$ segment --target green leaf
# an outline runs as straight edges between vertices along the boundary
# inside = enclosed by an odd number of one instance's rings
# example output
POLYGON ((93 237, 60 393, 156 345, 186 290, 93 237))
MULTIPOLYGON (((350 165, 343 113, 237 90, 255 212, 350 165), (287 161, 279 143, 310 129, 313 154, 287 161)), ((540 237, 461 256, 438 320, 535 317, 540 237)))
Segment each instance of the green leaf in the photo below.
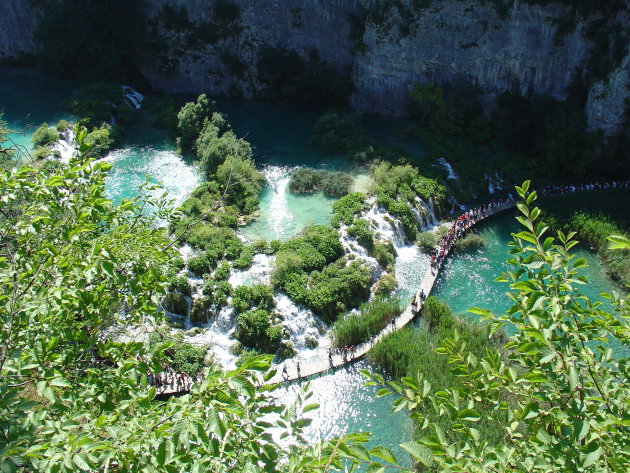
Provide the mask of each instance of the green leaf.
POLYGON ((408 442, 400 445, 404 450, 417 460, 427 467, 431 466, 433 462, 433 455, 432 451, 428 448, 415 442, 408 442))
POLYGON ((602 454, 602 450, 597 441, 593 441, 586 445, 580 449, 580 459, 582 462, 582 467, 586 468, 592 465, 599 460, 602 454))
POLYGON ((569 380, 569 386, 571 391, 575 390, 579 382, 579 378, 578 374, 573 365, 572 364, 569 368, 568 378, 569 380))
POLYGON ((74 464, 82 470, 87 471, 91 469, 86 456, 85 454, 76 454, 73 456, 73 460, 74 464))
POLYGON ((480 417, 479 413, 474 409, 463 409, 458 413, 457 417, 459 420, 476 422, 479 421, 480 417))
POLYGON ((379 458, 383 460, 396 465, 397 461, 391 450, 383 446, 379 446, 371 450, 370 449, 370 454, 379 458))

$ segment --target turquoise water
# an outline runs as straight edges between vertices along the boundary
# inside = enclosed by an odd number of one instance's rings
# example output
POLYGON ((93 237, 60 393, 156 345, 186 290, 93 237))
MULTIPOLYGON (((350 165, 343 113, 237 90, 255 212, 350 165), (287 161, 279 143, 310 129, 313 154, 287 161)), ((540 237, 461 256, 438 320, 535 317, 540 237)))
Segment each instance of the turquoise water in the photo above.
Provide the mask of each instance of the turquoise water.
MULTIPOLYGON (((476 231, 484 238, 485 246, 472 252, 454 253, 447 259, 433 289, 432 295, 437 296, 449 304, 453 311, 466 317, 476 318, 476 316, 466 312, 470 307, 481 307, 492 311, 496 314, 501 314, 508 310, 512 304, 506 294, 509 290, 508 284, 493 281, 497 277, 513 268, 505 262, 509 257, 508 242, 512 240, 511 233, 521 232, 522 228, 515 219, 516 211, 512 210, 499 215, 476 227, 476 231)), ((578 290, 592 301, 601 301, 603 310, 612 308, 610 304, 600 293, 622 292, 606 275, 599 257, 585 245, 579 244, 571 250, 577 257, 586 259, 588 267, 580 269, 580 274, 586 275, 589 284, 578 286, 578 290)), ((621 356, 627 356, 620 346, 615 344, 613 348, 621 356)))
MULTIPOLYGON (((409 456, 398 446, 413 437, 413 422, 404 412, 391 413, 393 396, 374 398, 380 388, 371 386, 364 386, 366 378, 358 372, 362 369, 375 370, 367 361, 359 361, 331 373, 310 380, 313 396, 308 402, 320 403, 320 409, 312 415, 313 422, 306 433, 309 439, 327 439, 347 433, 368 431, 373 435, 367 447, 385 446, 391 449, 401 465, 411 467, 409 456)), ((293 384, 279 390, 279 398, 285 401, 291 401, 301 384, 293 384)))
POLYGON ((8 128, 14 131, 8 136, 17 144, 23 146, 28 150, 32 150, 31 137, 33 132, 44 122, 54 126, 60 119, 72 120, 72 115, 62 110, 62 102, 69 97, 74 87, 72 83, 43 76, 34 72, 25 70, 0 66, 0 112, 5 113, 3 118, 8 124, 8 128))

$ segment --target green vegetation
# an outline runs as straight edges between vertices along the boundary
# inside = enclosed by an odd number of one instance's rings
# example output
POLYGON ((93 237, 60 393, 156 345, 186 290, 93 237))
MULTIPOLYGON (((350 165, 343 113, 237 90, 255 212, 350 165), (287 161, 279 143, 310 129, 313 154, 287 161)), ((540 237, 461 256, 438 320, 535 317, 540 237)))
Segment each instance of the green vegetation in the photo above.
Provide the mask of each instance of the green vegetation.
POLYGON ((257 77, 265 87, 263 97, 282 101, 312 106, 318 106, 338 104, 344 105, 352 90, 352 85, 349 71, 340 72, 320 59, 318 50, 312 50, 307 59, 303 58, 296 52, 268 46, 260 50, 257 65, 257 77))
POLYGON ((349 235, 355 239, 358 243, 369 251, 373 250, 374 244, 374 240, 372 232, 368 221, 364 219, 357 219, 349 226, 347 230, 349 235))
POLYGON ((591 180, 595 177, 609 179, 628 174, 630 159, 623 149, 628 143, 628 134, 626 129, 617 136, 604 141, 601 135, 588 131, 584 108, 587 96, 587 89, 583 81, 577 76, 568 91, 568 99, 562 102, 547 96, 523 97, 516 93, 504 93, 499 98, 490 120, 486 119, 478 98, 480 91, 472 87, 460 87, 456 90, 448 86, 440 87, 434 84, 414 84, 410 109, 416 124, 410 128, 411 133, 420 139, 429 152, 425 159, 435 159, 446 156, 461 178, 455 191, 457 199, 464 200, 486 191, 487 184, 483 176, 497 171, 508 180, 518 181, 524 172, 540 185, 579 180, 591 180))
POLYGON ((135 67, 138 56, 147 44, 147 33, 142 0, 115 0, 104 2, 97 0, 61 0, 53 2, 47 2, 37 25, 34 36, 40 47, 36 57, 37 64, 53 74, 60 75, 74 79, 90 80, 117 79, 132 80, 140 77, 135 67))
POLYGON ((306 193, 321 190, 324 194, 332 196, 340 196, 348 194, 352 179, 348 173, 321 169, 303 168, 298 168, 291 176, 289 187, 292 192, 301 193, 306 193))
POLYGON ((189 102, 184 105, 177 114, 178 123, 177 124, 177 130, 178 136, 177 140, 178 146, 182 152, 192 152, 194 143, 198 138, 204 126, 206 126, 206 120, 210 120, 213 116, 216 105, 214 101, 208 98, 205 94, 201 94, 195 102, 189 102))
POLYGON ((540 205, 543 211, 544 217, 553 228, 567 232, 571 230, 577 232, 577 237, 593 246, 602 259, 607 270, 613 279, 624 285, 630 284, 630 252, 626 250, 614 251, 608 248, 607 236, 614 234, 625 236, 630 235, 630 219, 627 209, 627 204, 630 200, 630 189, 609 189, 605 190, 554 196, 543 200, 540 205))
POLYGON ((359 307, 359 313, 350 312, 337 319, 332 327, 332 331, 333 343, 335 347, 352 346, 368 341, 377 334, 402 312, 399 301, 395 299, 389 299, 380 297, 363 304, 359 307))
POLYGON ((439 240, 438 236, 435 232, 426 231, 424 232, 420 232, 416 235, 416 239, 415 244, 421 248, 427 251, 431 251, 437 248, 439 240))
POLYGON ((469 251, 477 249, 485 245, 485 243, 482 237, 476 233, 468 232, 466 235, 456 240, 455 247, 457 251, 469 251))
POLYGON ((331 219, 331 225, 334 227, 338 227, 342 224, 348 225, 352 223, 357 215, 363 210, 365 209, 365 195, 360 193, 351 193, 341 198, 333 203, 333 216, 331 219))
POLYGON ((238 313, 237 330, 235 336, 243 345, 253 348, 263 353, 274 353, 277 349, 282 336, 282 327, 279 325, 273 325, 270 314, 267 310, 261 309, 238 313))
POLYGON ((375 185, 372 192, 377 195, 378 204, 384 206, 387 211, 401 220, 405 233, 410 240, 415 238, 417 222, 412 210, 416 205, 416 199, 420 198, 426 202, 432 200, 438 208, 446 199, 446 188, 435 180, 422 176, 416 167, 408 164, 404 165, 393 165, 387 162, 374 164, 372 171, 372 175, 375 185))
POLYGON ((251 309, 261 309, 270 310, 273 305, 273 287, 261 284, 256 284, 251 286, 239 286, 232 291, 232 306, 239 312, 244 312, 251 309))
POLYGON ((206 349, 184 342, 179 338, 174 338, 166 336, 159 332, 152 332, 149 337, 147 349, 150 352, 159 350, 164 353, 168 361, 168 364, 176 373, 187 374, 192 377, 196 377, 202 374, 203 370, 207 366, 206 359, 206 349))
POLYGON ((372 250, 370 253, 378 262, 380 266, 386 269, 391 272, 397 255, 396 250, 391 241, 379 241, 381 240, 375 242, 372 250))
MULTIPOLYGON (((548 228, 539 218, 540 210, 532 206, 537 193, 529 193, 529 180, 516 190, 524 201, 518 204, 524 231, 513 234, 509 264, 515 268, 498 279, 510 285, 513 305, 505 315, 497 316, 477 307, 470 310, 484 319, 491 334, 511 325, 515 331, 502 348, 488 346, 480 326, 470 331, 461 328, 442 338, 433 355, 430 342, 421 356, 411 358, 409 348, 419 346, 421 337, 430 337, 430 331, 403 331, 392 335, 386 350, 383 345, 373 356, 399 374, 408 374, 398 382, 386 382, 382 376, 371 375, 372 383, 384 386, 379 396, 394 392, 400 397, 395 401, 396 409, 409 409, 418 427, 417 440, 401 445, 424 467, 441 471, 599 471, 623 472, 630 459, 624 448, 629 430, 622 420, 626 417, 628 392, 626 358, 614 358, 610 345, 616 342, 626 351, 629 344, 629 299, 621 300, 614 294, 608 297, 614 309, 609 313, 603 311, 599 303, 590 301, 579 292, 579 285, 587 281, 578 271, 586 263, 570 254, 570 248, 576 244, 571 234, 558 233, 557 238, 545 236, 548 228), (417 367, 410 366, 413 359, 422 360, 417 367), (445 375, 449 364, 452 384, 445 375), (429 363, 424 361, 424 356, 437 358, 429 363)), ((431 315, 426 315, 423 323, 433 325, 436 335, 453 323, 440 308, 431 315)), ((630 239, 617 236, 614 246, 630 250, 630 239)))
POLYGON ((253 252, 244 246, 232 229, 251 218, 258 207, 263 176, 255 167, 252 157, 252 149, 248 142, 236 137, 225 117, 214 110, 215 103, 202 94, 193 102, 186 103, 178 114, 178 144, 181 149, 190 151, 194 150, 207 177, 207 182, 201 184, 181 206, 181 213, 171 220, 171 227, 177 237, 184 239, 194 246, 205 250, 209 261, 207 268, 215 267, 223 258, 234 262, 234 266, 239 269, 246 269, 252 265, 253 252))
POLYGON ((318 147, 331 154, 338 153, 346 154, 351 156, 355 153, 364 149, 371 144, 371 138, 369 133, 363 126, 361 122, 361 117, 358 113, 345 115, 335 112, 328 112, 319 118, 314 127, 310 142, 311 145, 318 147))
POLYGON ((53 144, 57 142, 59 138, 56 127, 51 127, 46 123, 42 123, 38 129, 33 133, 32 137, 32 141, 35 146, 42 147, 47 146, 53 144))
POLYGON ((391 295, 394 290, 398 287, 398 283, 394 275, 390 274, 383 274, 377 282, 377 285, 375 295, 387 297, 391 295))
POLYGON ((134 113, 123 100, 123 94, 118 83, 110 82, 105 82, 101 80, 83 86, 77 89, 64 105, 71 113, 80 117, 80 123, 87 127, 93 127, 110 121, 114 116, 118 124, 127 124, 132 121, 134 113))
POLYGON ((360 304, 369 295, 370 269, 357 261, 347 264, 344 259, 339 259, 343 251, 336 229, 327 226, 317 225, 305 229, 300 236, 283 243, 277 253, 271 278, 274 287, 284 292, 295 301, 306 305, 325 320, 332 321, 340 314, 360 304))

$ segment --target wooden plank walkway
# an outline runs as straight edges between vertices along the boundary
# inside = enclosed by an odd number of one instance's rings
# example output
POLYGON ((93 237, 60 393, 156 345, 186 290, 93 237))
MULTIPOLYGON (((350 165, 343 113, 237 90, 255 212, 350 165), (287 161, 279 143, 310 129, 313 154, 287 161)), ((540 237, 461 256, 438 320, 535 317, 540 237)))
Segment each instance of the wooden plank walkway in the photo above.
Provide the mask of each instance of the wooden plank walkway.
MULTIPOLYGON (((342 354, 337 353, 333 354, 326 349, 320 349, 314 360, 306 362, 295 361, 291 359, 277 365, 277 373, 268 383, 278 383, 287 382, 320 374, 340 367, 350 362, 361 358, 377 343, 389 334, 402 328, 414 319, 421 310, 422 306, 419 295, 423 292, 427 298, 432 290, 446 257, 454 245, 451 243, 436 270, 429 266, 418 288, 413 300, 419 301, 419 307, 416 313, 412 312, 411 304, 405 310, 377 335, 367 342, 355 346, 353 350, 342 354)), ((462 235, 477 224, 502 211, 515 207, 514 202, 507 202, 490 210, 481 218, 470 225, 462 235)))

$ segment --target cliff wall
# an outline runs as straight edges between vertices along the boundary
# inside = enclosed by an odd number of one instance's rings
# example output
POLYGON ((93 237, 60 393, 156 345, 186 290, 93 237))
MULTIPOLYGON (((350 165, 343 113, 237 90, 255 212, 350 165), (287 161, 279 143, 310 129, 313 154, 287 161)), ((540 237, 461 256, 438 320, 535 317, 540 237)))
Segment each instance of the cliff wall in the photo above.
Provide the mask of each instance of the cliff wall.
MULTIPOLYGON (((142 56, 139 67, 153 85, 163 91, 223 94, 250 97, 260 92, 263 86, 256 66, 262 51, 269 47, 294 51, 306 59, 316 52, 321 60, 350 75, 357 87, 350 101, 355 109, 397 116, 403 116, 407 110, 409 91, 414 81, 448 84, 473 84, 483 91, 489 104, 503 91, 512 91, 524 94, 547 94, 562 100, 575 72, 583 73, 594 48, 587 35, 587 24, 577 19, 572 27, 559 32, 559 25, 570 16, 568 8, 562 4, 532 5, 515 0, 501 11, 489 0, 233 0, 239 11, 238 18, 221 18, 215 7, 222 2, 202 0, 154 0, 147 3, 147 20, 159 40, 159 47, 142 56)), ((613 133, 623 125, 630 81, 630 57, 627 49, 622 64, 604 80, 590 82, 586 110, 590 128, 613 133)), ((0 58, 35 51, 32 35, 36 14, 28 0, 4 0, 0 5, 0 58)), ((625 18, 608 20, 627 25, 625 18)))

